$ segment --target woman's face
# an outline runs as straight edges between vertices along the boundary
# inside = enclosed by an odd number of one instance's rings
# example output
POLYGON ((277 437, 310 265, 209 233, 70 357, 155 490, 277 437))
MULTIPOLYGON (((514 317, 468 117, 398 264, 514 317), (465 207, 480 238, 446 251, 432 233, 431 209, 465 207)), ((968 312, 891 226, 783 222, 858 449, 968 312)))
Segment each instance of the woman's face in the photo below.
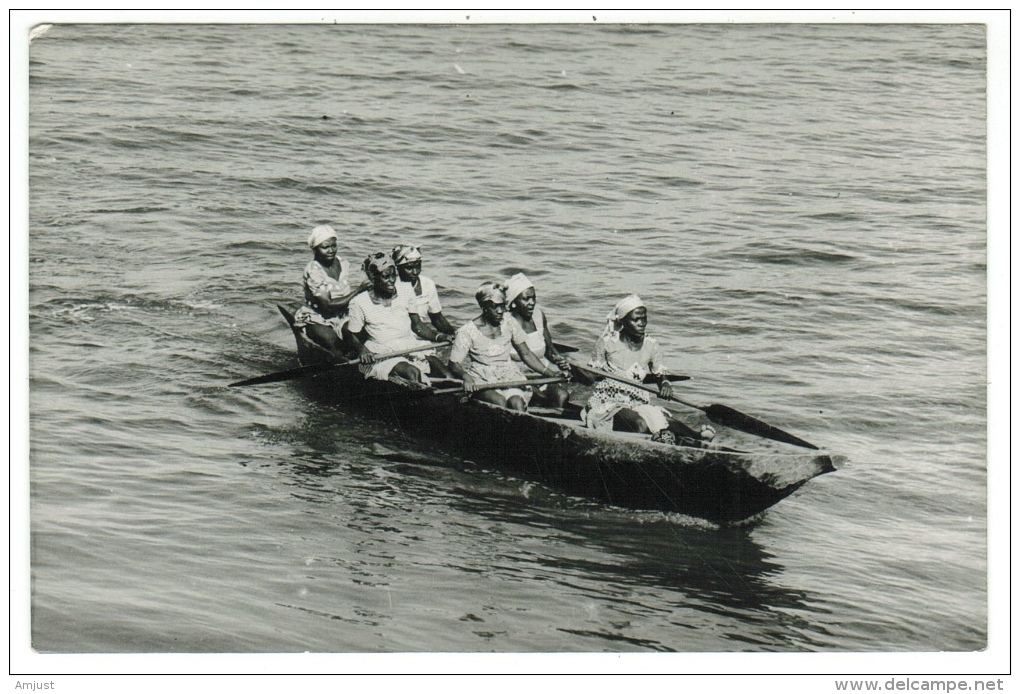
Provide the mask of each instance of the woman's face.
POLYGON ((507 305, 505 302, 497 303, 486 300, 481 303, 482 315, 485 321, 491 325, 498 326, 502 321, 503 317, 507 310, 507 305))
POLYGON ((512 305, 513 310, 524 319, 530 320, 533 314, 537 301, 536 292, 533 287, 529 287, 520 294, 514 301, 512 305))
POLYGON ((421 271, 422 265, 420 260, 402 264, 397 266, 400 280, 414 284, 416 283, 421 271))
POLYGON ((331 238, 315 247, 313 251, 317 260, 324 265, 330 265, 335 259, 337 255, 337 249, 338 247, 336 238, 331 238))
POLYGON ((646 331, 648 320, 647 308, 643 307, 638 307, 629 312, 621 321, 621 332, 626 333, 635 338, 643 338, 646 331))
POLYGON ((396 292, 397 271, 396 267, 391 265, 381 272, 376 271, 372 272, 372 280, 373 290, 379 295, 388 298, 394 296, 396 292))

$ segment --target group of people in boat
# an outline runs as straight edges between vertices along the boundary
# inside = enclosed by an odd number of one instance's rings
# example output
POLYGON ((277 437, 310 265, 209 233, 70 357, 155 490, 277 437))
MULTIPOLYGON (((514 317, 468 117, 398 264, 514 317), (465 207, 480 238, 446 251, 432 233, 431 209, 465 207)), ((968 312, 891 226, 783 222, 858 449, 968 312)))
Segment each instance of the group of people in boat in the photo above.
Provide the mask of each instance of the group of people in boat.
MULTIPOLYGON (((538 304, 535 285, 521 272, 502 282, 485 281, 475 292, 480 314, 456 329, 445 316, 435 283, 423 274, 420 248, 404 245, 370 255, 362 263, 365 279, 358 282, 349 262, 338 254, 338 235, 329 224, 313 228, 307 242, 314 255, 303 271, 305 302, 295 314, 295 327, 303 328, 308 338, 334 353, 356 355, 365 377, 398 382, 413 388, 427 388, 433 379, 461 379, 465 391, 482 401, 524 412, 531 403, 563 410, 571 394, 565 383, 571 376, 573 365, 554 345, 545 313, 538 304), (453 343, 446 361, 440 357, 439 346, 453 343), (536 379, 554 382, 526 384, 536 379)), ((672 389, 657 340, 647 335, 648 311, 640 297, 631 294, 618 302, 607 318, 606 327, 594 348, 587 366, 641 384, 651 381, 657 384, 659 397, 670 398, 672 389)), ((590 429, 646 432, 659 442, 676 443, 682 440, 710 440, 715 433, 707 426, 697 433, 651 401, 648 391, 608 378, 598 382, 580 416, 590 429)))

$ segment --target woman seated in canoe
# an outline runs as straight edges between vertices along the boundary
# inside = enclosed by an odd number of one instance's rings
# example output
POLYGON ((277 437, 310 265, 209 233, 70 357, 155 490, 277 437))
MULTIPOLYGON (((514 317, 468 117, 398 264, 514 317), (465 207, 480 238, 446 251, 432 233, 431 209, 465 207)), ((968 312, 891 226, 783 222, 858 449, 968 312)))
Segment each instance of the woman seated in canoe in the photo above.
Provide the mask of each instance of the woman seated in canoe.
MULTIPOLYGON (((555 365, 562 371, 569 371, 569 363, 564 356, 556 350, 551 337, 546 316, 543 310, 537 306, 537 297, 533 283, 522 273, 517 273, 508 279, 506 294, 510 320, 515 321, 525 333, 527 346, 546 368, 551 368, 555 365)), ((553 383, 537 387, 533 396, 533 401, 546 406, 562 409, 567 402, 570 394, 565 384, 553 383)), ((515 350, 510 356, 516 361, 521 361, 515 350)), ((534 371, 526 372, 527 377, 533 377, 537 375, 534 371)))
POLYGON ((407 245, 397 245, 391 253, 399 275, 398 292, 408 294, 410 304, 423 322, 428 321, 440 332, 452 337, 455 330, 443 313, 436 285, 432 279, 421 274, 422 264, 422 256, 419 248, 407 245))
POLYGON ((445 366, 434 356, 427 357, 422 354, 433 347, 431 343, 444 341, 443 335, 433 327, 423 323, 407 302, 406 296, 399 295, 396 288, 397 270, 390 256, 384 253, 377 253, 365 259, 364 268, 372 287, 366 292, 358 295, 350 302, 349 317, 342 329, 346 342, 360 358, 362 371, 367 377, 382 380, 391 380, 415 387, 427 386, 426 374, 448 375, 445 366), (419 348, 423 348, 413 353, 379 360, 380 355, 419 348))
POLYGON ((313 229, 307 241, 315 256, 305 267, 303 278, 305 302, 295 313, 295 327, 304 328, 305 334, 316 343, 338 354, 343 353, 342 325, 346 318, 349 302, 358 294, 370 286, 369 280, 363 280, 352 287, 353 279, 349 262, 337 254, 338 235, 330 225, 321 225, 313 229))
MULTIPOLYGON (((660 346, 656 339, 646 335, 648 316, 646 304, 636 295, 630 295, 619 301, 607 318, 606 328, 594 347, 588 366, 641 383, 650 375, 657 382, 660 398, 672 397, 672 386, 661 360, 660 346)), ((680 439, 710 439, 714 434, 710 427, 705 427, 700 435, 678 420, 670 418, 667 411, 651 403, 647 391, 629 386, 616 380, 604 379, 596 385, 583 414, 586 426, 599 430, 618 430, 652 434, 652 440, 665 443, 675 443, 680 439)))
POLYGON ((492 282, 486 282, 476 291, 476 299, 481 309, 481 314, 458 329, 449 358, 450 369, 454 375, 463 379, 466 392, 477 392, 476 397, 480 400, 519 411, 525 411, 532 395, 527 386, 496 389, 483 389, 485 384, 522 381, 525 377, 520 368, 511 358, 511 352, 515 351, 526 366, 542 376, 561 376, 561 372, 542 363, 528 347, 526 334, 517 322, 506 316, 507 306, 505 287, 492 282))

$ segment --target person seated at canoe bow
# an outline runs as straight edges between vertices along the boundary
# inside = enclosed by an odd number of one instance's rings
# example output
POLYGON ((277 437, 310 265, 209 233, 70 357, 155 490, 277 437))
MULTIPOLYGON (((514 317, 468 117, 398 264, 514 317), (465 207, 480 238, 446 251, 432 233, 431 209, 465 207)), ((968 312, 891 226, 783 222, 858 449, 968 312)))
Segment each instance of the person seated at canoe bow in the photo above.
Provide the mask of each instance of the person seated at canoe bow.
MULTIPOLYGON (((648 312, 645 303, 636 295, 632 294, 619 301, 607 318, 605 330, 594 347, 589 366, 642 383, 650 373, 658 383, 660 398, 672 397, 672 386, 662 362, 659 342, 653 337, 647 336, 648 312)), ((604 379, 596 385, 582 415, 587 427, 599 430, 618 430, 652 434, 652 441, 675 444, 680 438, 698 440, 711 438, 714 434, 710 427, 703 428, 701 435, 677 420, 669 417, 667 410, 651 404, 648 392, 610 379, 604 379)))
POLYGON ((528 387, 477 390, 486 384, 526 380, 521 368, 511 359, 511 351, 516 351, 522 362, 538 374, 551 377, 563 375, 558 369, 546 366, 527 346, 527 337, 520 325, 506 315, 507 305, 505 286, 486 281, 476 292, 476 299, 481 309, 481 314, 458 329, 449 358, 450 371, 463 380, 466 392, 477 392, 475 397, 480 400, 519 411, 525 411, 532 395, 528 387))
POLYGON ((371 283, 370 289, 351 300, 348 320, 343 326, 343 333, 348 345, 358 354, 361 362, 361 370, 367 377, 382 380, 391 380, 416 387, 425 387, 428 383, 425 377, 435 369, 439 374, 448 375, 445 366, 434 356, 427 357, 417 353, 377 361, 378 355, 406 350, 444 340, 443 334, 431 326, 424 324, 408 304, 405 296, 398 294, 396 287, 397 271, 390 255, 376 252, 364 261, 364 270, 371 283))
MULTIPOLYGON (((548 368, 557 367, 562 371, 569 371, 569 363, 563 355, 558 352, 553 344, 545 313, 537 304, 537 296, 533 283, 522 273, 516 273, 507 280, 507 299, 510 319, 517 322, 526 335, 526 342, 529 349, 548 368)), ((541 385, 534 390, 533 401, 547 406, 562 409, 569 399, 570 393, 565 384, 559 383, 541 385)), ((516 361, 521 360, 515 351, 510 355, 516 361)), ((538 376, 535 372, 525 373, 529 377, 538 376)))
POLYGON ((432 279, 421 274, 422 264, 422 257, 419 246, 399 245, 392 250, 392 258, 397 267, 399 278, 397 288, 399 292, 408 294, 409 303, 424 323, 428 321, 440 332, 452 338, 456 331, 443 313, 436 285, 432 279))
POLYGON ((307 242, 315 257, 306 265, 303 276, 305 303, 295 313, 294 327, 304 328, 305 334, 316 343, 338 354, 343 352, 342 325, 346 320, 349 302, 358 294, 369 288, 370 284, 366 278, 352 287, 353 279, 349 262, 337 254, 338 235, 330 225, 320 225, 313 229, 307 242))

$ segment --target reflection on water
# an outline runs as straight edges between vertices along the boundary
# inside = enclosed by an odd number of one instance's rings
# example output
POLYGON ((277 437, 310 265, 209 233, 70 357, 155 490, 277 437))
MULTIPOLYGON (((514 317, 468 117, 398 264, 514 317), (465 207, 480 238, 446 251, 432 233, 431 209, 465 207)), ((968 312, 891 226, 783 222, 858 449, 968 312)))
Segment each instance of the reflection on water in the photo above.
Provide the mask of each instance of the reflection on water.
MULTIPOLYGON (((518 610, 531 611, 549 629, 576 636, 593 650, 702 650, 719 648, 717 639, 730 639, 724 649, 811 649, 822 644, 811 642, 812 623, 800 615, 817 610, 818 596, 783 586, 784 567, 754 539, 754 527, 718 528, 698 519, 610 507, 583 499, 567 497, 545 487, 475 467, 372 420, 326 407, 307 413, 298 427, 269 434, 293 447, 289 458, 279 464, 279 482, 291 488, 291 497, 313 504, 312 514, 322 514, 342 526, 344 552, 319 557, 331 581, 346 581, 357 592, 370 588, 389 591, 401 583, 400 574, 441 573, 444 581, 467 577, 506 586, 502 590, 545 594, 549 607, 536 602, 518 610), (584 605, 584 619, 576 623, 556 610, 557 601, 584 605), (732 622, 735 633, 719 631, 705 639, 701 630, 709 623, 732 622), (433 541, 450 550, 440 557, 428 548, 433 541)), ((363 601, 354 600, 342 608, 293 602, 286 606, 340 622, 377 624, 381 618, 363 601)), ((469 605, 480 597, 466 587, 462 596, 435 609, 457 612, 459 626, 473 627, 469 605)), ((539 643, 524 642, 504 650, 543 650, 539 643)), ((515 637, 507 631, 495 640, 513 645, 515 637)), ((454 645, 439 650, 472 650, 454 639, 454 645)), ((414 598, 428 604, 428 594, 414 598)))

